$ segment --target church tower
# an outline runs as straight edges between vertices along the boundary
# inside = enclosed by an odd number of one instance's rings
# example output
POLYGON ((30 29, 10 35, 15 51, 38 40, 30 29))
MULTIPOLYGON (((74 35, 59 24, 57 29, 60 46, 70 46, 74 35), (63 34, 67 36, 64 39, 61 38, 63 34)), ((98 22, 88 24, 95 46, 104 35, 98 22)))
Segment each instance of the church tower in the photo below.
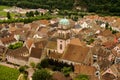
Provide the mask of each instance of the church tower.
POLYGON ((70 41, 70 37, 71 33, 70 29, 71 29, 69 20, 65 18, 63 20, 62 18, 59 22, 58 26, 58 30, 57 34, 58 32, 57 45, 57 49, 58 53, 63 53, 68 43, 69 45, 70 41))

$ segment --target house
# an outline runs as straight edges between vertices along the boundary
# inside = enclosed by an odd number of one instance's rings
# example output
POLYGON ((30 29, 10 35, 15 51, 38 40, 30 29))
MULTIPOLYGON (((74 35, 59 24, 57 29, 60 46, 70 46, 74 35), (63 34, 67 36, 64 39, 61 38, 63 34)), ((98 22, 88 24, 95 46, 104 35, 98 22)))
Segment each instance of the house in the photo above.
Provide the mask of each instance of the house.
POLYGON ((14 37, 13 35, 10 36, 2 38, 0 38, 0 45, 7 47, 11 44, 13 44, 17 42, 17 41, 14 37))
POLYGON ((69 78, 65 77, 63 73, 59 72, 58 73, 57 71, 53 73, 52 76, 53 80, 72 80, 69 78))
POLYGON ((119 78, 120 78, 120 65, 118 64, 114 64, 108 68, 102 75, 102 79, 103 78, 107 80, 110 79, 108 80, 113 80, 119 78))
POLYGON ((26 45, 26 47, 29 51, 30 54, 32 47, 34 47, 34 40, 30 38, 26 40, 24 44, 25 47, 26 45))
POLYGON ((116 45, 112 50, 112 52, 115 57, 115 63, 117 64, 118 63, 119 65, 120 61, 120 44, 116 45))
POLYGON ((43 49, 37 48, 32 48, 31 51, 28 62, 28 64, 31 64, 33 62, 36 64, 40 62, 41 61, 41 57, 42 55, 43 49))
POLYGON ((27 65, 29 56, 29 52, 27 48, 25 46, 14 50, 9 49, 6 54, 7 62, 13 63, 14 64, 21 65, 22 66, 27 65))
POLYGON ((96 69, 96 68, 92 66, 89 66, 76 64, 74 66, 74 73, 76 74, 80 74, 91 75, 95 75, 96 69))
POLYGON ((77 75, 81 74, 88 75, 90 80, 99 80, 98 76, 101 74, 98 75, 97 73, 97 69, 93 66, 89 66, 76 64, 74 66, 74 73, 77 75))
POLYGON ((65 52, 61 58, 62 61, 65 62, 69 63, 69 64, 73 63, 71 64, 77 64, 84 65, 82 64, 87 65, 92 65, 92 54, 88 51, 90 51, 90 48, 86 46, 75 45, 73 44, 68 44, 67 48, 65 52))
POLYGON ((6 55, 7 49, 6 47, 0 45, 0 59, 4 59, 5 60, 6 59, 6 55))
POLYGON ((93 55, 93 65, 96 66, 96 67, 98 70, 104 70, 107 69, 113 63, 114 57, 111 57, 112 52, 104 47, 102 46, 102 47, 99 44, 98 46, 95 46, 92 48, 92 51, 91 51, 93 55), (110 57, 111 57, 111 60, 110 60, 110 57), (97 63, 97 64, 96 63, 97 63), (96 65, 95 65, 96 64, 96 65))

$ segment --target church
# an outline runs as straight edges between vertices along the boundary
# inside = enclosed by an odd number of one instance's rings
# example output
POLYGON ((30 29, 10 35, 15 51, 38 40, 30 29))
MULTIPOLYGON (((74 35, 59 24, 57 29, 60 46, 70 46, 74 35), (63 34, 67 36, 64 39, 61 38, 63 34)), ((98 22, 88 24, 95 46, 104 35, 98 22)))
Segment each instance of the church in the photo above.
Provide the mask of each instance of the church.
POLYGON ((57 33, 57 38, 54 40, 50 40, 48 43, 47 48, 46 46, 47 50, 47 54, 51 53, 52 52, 58 53, 61 54, 65 51, 65 49, 70 42, 71 34, 71 26, 69 20, 65 18, 64 18, 60 20, 58 24, 57 33))
POLYGON ((49 40, 47 46, 46 45, 47 56, 50 58, 61 61, 66 62, 70 64, 79 64, 92 65, 92 54, 90 52, 90 48, 85 45, 87 44, 79 40, 81 39, 77 38, 76 38, 72 36, 72 30, 73 26, 72 28, 70 21, 68 19, 64 18, 65 19, 62 19, 59 21, 56 35, 57 37, 55 39, 51 40, 49 40))

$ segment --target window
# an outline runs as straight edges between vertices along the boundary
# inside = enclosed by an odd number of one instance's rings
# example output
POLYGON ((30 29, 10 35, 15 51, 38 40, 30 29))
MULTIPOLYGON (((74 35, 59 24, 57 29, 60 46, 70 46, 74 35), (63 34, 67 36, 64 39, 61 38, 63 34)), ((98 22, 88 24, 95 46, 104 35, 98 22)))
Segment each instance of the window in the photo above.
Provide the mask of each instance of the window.
POLYGON ((60 44, 60 48, 62 51, 62 44, 60 44))

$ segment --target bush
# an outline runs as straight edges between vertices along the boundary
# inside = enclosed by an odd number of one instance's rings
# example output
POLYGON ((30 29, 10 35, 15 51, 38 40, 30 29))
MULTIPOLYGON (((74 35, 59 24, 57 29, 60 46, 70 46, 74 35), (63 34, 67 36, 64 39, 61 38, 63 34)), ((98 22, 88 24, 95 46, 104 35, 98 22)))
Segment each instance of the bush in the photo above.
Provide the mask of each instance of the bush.
POLYGON ((62 71, 60 70, 64 67, 70 67, 73 72, 74 70, 74 66, 72 64, 70 65, 66 63, 57 61, 58 60, 49 59, 45 59, 40 62, 42 63, 38 63, 36 67, 39 69, 44 68, 50 68, 55 71, 62 71))
POLYGON ((11 49, 15 49, 19 48, 23 46, 23 42, 17 42, 17 43, 9 45, 9 47, 7 48, 11 49))
POLYGON ((24 71, 25 73, 25 68, 26 70, 25 66, 21 66, 19 69, 19 72, 23 73, 24 71))

